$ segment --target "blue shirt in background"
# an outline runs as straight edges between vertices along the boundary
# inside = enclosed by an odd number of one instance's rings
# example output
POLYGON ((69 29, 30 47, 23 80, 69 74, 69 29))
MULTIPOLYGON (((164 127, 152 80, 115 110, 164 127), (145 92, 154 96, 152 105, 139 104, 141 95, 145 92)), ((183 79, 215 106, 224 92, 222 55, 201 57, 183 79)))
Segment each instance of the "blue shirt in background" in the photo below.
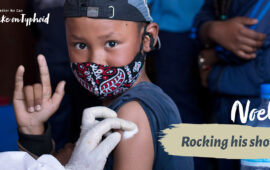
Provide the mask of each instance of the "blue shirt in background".
POLYGON ((160 30, 164 31, 175 32, 183 32, 188 31, 191 27, 195 16, 199 11, 201 7, 203 4, 204 0, 148 0, 148 4, 150 5, 151 9, 151 14, 154 20, 159 26, 160 30))
MULTIPOLYGON (((257 32, 263 33, 267 35, 264 45, 257 51, 257 56, 255 59, 246 61, 246 62, 238 64, 229 62, 215 65, 211 70, 208 79, 208 86, 209 90, 225 95, 243 96, 250 97, 255 97, 259 98, 260 94, 260 85, 264 83, 270 83, 270 66, 269 68, 270 60, 270 32, 269 28, 270 26, 269 22, 270 16, 270 9, 265 11, 262 19, 259 22, 254 30, 257 32)), ((257 0, 252 0, 248 1, 244 0, 235 0, 232 4, 228 14, 228 19, 236 17, 241 16, 249 17, 251 12, 256 6, 259 1, 257 0)), ((194 26, 199 30, 202 25, 208 21, 212 21, 215 20, 214 9, 212 0, 206 0, 206 1, 202 9, 195 19, 194 26)), ((256 18, 262 14, 269 1, 270 0, 263 0, 264 3, 253 18, 256 18)), ((234 55, 230 57, 239 58, 234 55)), ((228 58, 229 56, 225 56, 228 58)))
POLYGON ((6 106, 0 106, 0 134, 1 138, 0 143, 0 152, 11 151, 18 151, 17 142, 18 138, 17 131, 17 125, 15 116, 13 108, 13 107, 11 104, 6 106))

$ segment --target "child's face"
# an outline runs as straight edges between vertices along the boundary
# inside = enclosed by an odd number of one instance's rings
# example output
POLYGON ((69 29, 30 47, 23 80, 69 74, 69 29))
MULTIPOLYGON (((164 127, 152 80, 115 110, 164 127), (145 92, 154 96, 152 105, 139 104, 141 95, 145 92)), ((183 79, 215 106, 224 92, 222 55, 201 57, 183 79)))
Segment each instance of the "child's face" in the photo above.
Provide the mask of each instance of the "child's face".
POLYGON ((92 62, 98 64, 114 66, 123 66, 129 64, 134 58, 139 51, 142 40, 143 29, 140 31, 138 31, 138 24, 134 22, 116 20, 98 19, 93 19, 85 17, 80 17, 76 18, 66 18, 66 33, 68 49, 71 62, 81 63, 84 62, 92 62))

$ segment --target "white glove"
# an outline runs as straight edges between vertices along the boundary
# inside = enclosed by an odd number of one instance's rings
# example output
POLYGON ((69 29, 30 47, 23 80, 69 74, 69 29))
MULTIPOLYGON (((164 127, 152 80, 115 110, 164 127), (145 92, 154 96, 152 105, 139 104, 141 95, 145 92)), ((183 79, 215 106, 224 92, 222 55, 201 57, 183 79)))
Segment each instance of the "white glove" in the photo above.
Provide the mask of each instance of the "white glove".
POLYGON ((133 130, 134 135, 137 131, 137 127, 134 123, 120 119, 116 118, 117 116, 115 112, 105 107, 95 107, 84 110, 83 116, 80 137, 77 142, 70 160, 65 169, 61 164, 56 158, 51 155, 43 155, 36 160, 26 152, 6 152, 0 153, 0 169, 7 170, 66 170, 102 170, 106 162, 107 157, 120 141, 121 137, 120 133, 113 133, 108 136, 105 140, 100 143, 102 136, 108 132, 112 129, 133 130), (94 118, 107 118, 99 123, 96 119, 94 118))
POLYGON ((6 152, 0 153, 0 169, 7 170, 54 170, 65 170, 65 169, 57 159, 51 155, 43 155, 36 160, 31 156, 28 153, 19 151, 13 152, 6 152))
POLYGON ((121 137, 120 133, 116 132, 109 135, 101 143, 102 137, 112 129, 133 130, 138 128, 134 123, 117 118, 117 114, 112 110, 108 108, 104 107, 92 107, 94 108, 85 109, 83 115, 80 137, 77 142, 71 157, 68 163, 65 167, 68 170, 103 170, 108 156, 111 152, 117 145, 120 141, 121 137), (107 118, 100 122, 97 121, 96 118, 107 118))

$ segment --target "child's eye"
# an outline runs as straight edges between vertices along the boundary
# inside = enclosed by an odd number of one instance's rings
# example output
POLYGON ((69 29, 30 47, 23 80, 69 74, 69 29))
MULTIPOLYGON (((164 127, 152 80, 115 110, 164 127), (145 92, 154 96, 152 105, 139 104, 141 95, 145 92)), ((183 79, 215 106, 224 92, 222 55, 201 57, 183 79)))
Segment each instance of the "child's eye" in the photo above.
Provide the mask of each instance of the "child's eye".
POLYGON ((113 48, 117 46, 119 44, 115 41, 110 41, 106 42, 105 46, 108 48, 113 48))
POLYGON ((83 50, 87 47, 86 44, 82 43, 76 43, 75 46, 77 49, 82 50, 83 50))

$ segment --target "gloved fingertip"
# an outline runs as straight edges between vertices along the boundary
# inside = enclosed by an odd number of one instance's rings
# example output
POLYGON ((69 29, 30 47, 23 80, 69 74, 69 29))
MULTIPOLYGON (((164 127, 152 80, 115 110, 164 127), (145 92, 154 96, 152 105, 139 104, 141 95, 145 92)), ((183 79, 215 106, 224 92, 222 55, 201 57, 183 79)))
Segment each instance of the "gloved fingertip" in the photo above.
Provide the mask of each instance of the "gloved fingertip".
POLYGON ((138 126, 134 123, 130 121, 125 121, 125 125, 123 126, 123 130, 130 131, 135 130, 137 127, 138 126))
POLYGON ((137 127, 133 130, 131 131, 124 131, 123 135, 123 139, 129 139, 136 135, 138 132, 139 131, 137 127))

